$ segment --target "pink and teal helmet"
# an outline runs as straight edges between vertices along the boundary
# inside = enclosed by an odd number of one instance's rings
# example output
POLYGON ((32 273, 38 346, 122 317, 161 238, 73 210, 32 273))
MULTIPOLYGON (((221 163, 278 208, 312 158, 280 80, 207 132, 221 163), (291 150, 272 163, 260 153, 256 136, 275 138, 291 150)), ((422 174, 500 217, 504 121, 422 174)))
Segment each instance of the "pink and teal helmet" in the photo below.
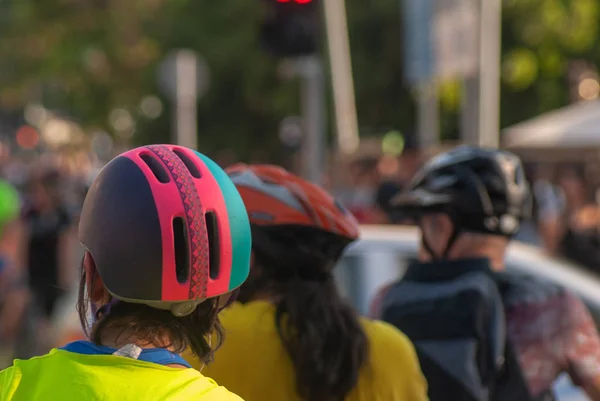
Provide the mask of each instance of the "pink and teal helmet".
POLYGON ((242 200, 235 186, 224 171, 214 162, 200 153, 184 147, 172 145, 152 145, 137 148, 117 156, 104 167, 92 184, 84 202, 79 229, 80 240, 92 257, 107 290, 117 299, 125 302, 140 303, 160 309, 171 310, 175 315, 182 316, 189 314, 204 300, 230 292, 240 286, 248 277, 251 249, 251 232, 247 213, 242 200))

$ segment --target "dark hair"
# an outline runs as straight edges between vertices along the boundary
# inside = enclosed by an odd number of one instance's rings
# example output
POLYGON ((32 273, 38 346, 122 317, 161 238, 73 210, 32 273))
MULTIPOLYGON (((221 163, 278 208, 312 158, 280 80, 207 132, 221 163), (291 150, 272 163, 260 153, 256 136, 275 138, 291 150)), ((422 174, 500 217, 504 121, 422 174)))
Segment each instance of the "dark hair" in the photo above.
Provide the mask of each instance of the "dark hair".
POLYGON ((368 341, 354 310, 338 293, 331 270, 343 247, 334 243, 331 250, 313 246, 324 238, 331 243, 331 235, 322 236, 314 230, 307 236, 286 229, 273 231, 270 236, 253 228, 253 238, 255 257, 255 264, 250 276, 241 289, 238 300, 245 302, 252 300, 258 293, 267 291, 273 298, 276 306, 275 321, 278 333, 295 369, 296 391, 305 401, 342 401, 357 384, 360 372, 368 357, 368 341))
POLYGON ((377 167, 379 163, 379 158, 374 156, 367 156, 351 161, 351 168, 358 170, 358 175, 365 175, 370 173, 377 172, 377 167))
POLYGON ((82 261, 82 275, 79 288, 77 307, 81 324, 87 336, 96 344, 100 344, 104 333, 108 330, 117 330, 119 337, 126 335, 131 335, 143 342, 164 348, 172 348, 175 353, 182 353, 188 348, 205 363, 212 361, 213 354, 222 345, 224 333, 218 318, 218 299, 212 299, 200 304, 192 314, 180 318, 173 315, 170 311, 156 309, 146 305, 123 302, 119 302, 110 308, 110 312, 102 316, 95 322, 90 325, 88 318, 88 312, 90 303, 89 296, 86 296, 86 276, 82 261), (211 347, 210 336, 215 333, 216 341, 211 347))

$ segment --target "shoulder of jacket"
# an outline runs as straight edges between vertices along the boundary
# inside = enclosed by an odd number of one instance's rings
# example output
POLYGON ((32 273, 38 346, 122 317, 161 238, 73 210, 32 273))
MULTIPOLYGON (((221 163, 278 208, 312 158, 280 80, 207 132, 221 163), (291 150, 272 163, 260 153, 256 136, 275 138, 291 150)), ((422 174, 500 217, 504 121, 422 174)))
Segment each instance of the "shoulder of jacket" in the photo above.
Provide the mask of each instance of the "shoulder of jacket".
POLYGON ((205 393, 200 397, 199 397, 198 401, 243 401, 243 399, 237 395, 228 390, 224 386, 219 386, 215 384, 215 386, 205 393))
POLYGON ((499 285, 502 289, 504 304, 508 307, 520 304, 537 304, 545 302, 552 298, 564 296, 568 294, 564 288, 548 280, 526 274, 510 272, 510 273, 503 272, 497 275, 499 285))

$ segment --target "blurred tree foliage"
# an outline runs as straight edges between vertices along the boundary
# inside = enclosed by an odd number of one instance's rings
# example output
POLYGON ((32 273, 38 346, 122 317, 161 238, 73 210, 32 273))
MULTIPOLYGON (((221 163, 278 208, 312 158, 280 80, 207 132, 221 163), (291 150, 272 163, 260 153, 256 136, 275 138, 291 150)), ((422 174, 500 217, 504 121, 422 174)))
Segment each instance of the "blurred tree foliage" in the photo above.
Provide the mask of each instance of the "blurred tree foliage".
MULTIPOLYGON (((262 51, 258 37, 262 9, 260 1, 234 0, 13 0, 0 32, 0 103, 5 107, 19 107, 29 101, 40 101, 49 107, 68 111, 87 128, 111 131, 108 116, 113 108, 126 108, 136 119, 136 141, 141 143, 169 141, 169 106, 157 120, 146 119, 138 110, 143 96, 159 95, 156 85, 156 69, 159 62, 171 49, 185 47, 195 49, 205 57, 211 69, 211 87, 199 104, 199 147, 206 152, 232 148, 243 158, 275 158, 282 153, 277 135, 278 122, 285 116, 299 113, 299 82, 280 78, 277 62, 262 51)), ((567 69, 570 60, 583 59, 595 62, 600 58, 598 31, 600 0, 505 0, 503 28, 503 82, 502 125, 508 125, 567 103, 569 99, 567 69)), ((353 66, 360 126, 363 133, 379 133, 390 128, 413 131, 415 111, 411 91, 403 82, 402 61, 402 35, 399 0, 348 0, 348 8, 353 66)), ((454 136, 457 131, 456 113, 460 103, 460 84, 451 81, 440 83, 444 136, 454 136)))
POLYGON ((581 60, 586 60, 595 66, 600 60, 600 43, 598 36, 600 17, 600 0, 510 0, 505 3, 503 28, 504 54, 502 70, 503 75, 502 124, 508 125, 567 104, 570 100, 569 86, 573 83, 569 78, 572 63, 581 60))

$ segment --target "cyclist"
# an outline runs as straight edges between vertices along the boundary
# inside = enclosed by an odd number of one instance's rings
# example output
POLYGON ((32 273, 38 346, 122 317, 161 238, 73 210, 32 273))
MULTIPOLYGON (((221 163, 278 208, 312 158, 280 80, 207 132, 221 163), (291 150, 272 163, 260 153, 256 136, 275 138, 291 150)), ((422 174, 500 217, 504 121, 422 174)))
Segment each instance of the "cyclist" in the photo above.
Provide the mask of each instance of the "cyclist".
POLYGON ((71 343, 44 356, 27 360, 16 360, 13 366, 0 373, 0 401, 61 399, 66 400, 241 400, 192 368, 178 354, 189 347, 206 362, 211 358, 212 348, 221 345, 222 331, 217 316, 221 303, 229 298, 227 294, 243 283, 248 274, 251 249, 250 227, 243 203, 235 187, 223 170, 202 154, 180 146, 152 145, 128 151, 109 162, 95 180, 85 199, 79 227, 79 237, 86 250, 83 260, 78 305, 80 319, 92 341, 71 343), (94 318, 88 328, 88 309, 94 318), (213 332, 217 332, 212 347, 210 339, 213 332))
MULTIPOLYGON (((506 322, 507 338, 514 351, 516 369, 521 371, 521 379, 530 399, 548 400, 553 398, 552 384, 561 372, 568 372, 575 383, 581 386, 593 400, 600 400, 600 339, 588 310, 578 298, 558 286, 528 276, 504 272, 504 260, 509 240, 516 232, 529 207, 529 191, 520 160, 510 152, 463 146, 436 157, 422 168, 407 191, 397 196, 394 201, 397 208, 417 219, 422 235, 419 257, 422 262, 410 266, 402 280, 381 290, 370 308, 374 317, 384 317, 388 321, 402 321, 400 316, 403 312, 398 302, 407 287, 403 283, 419 283, 422 289, 427 282, 439 282, 441 277, 458 277, 466 272, 491 271, 502 297, 506 322)), ((519 382, 515 379, 504 383, 507 393, 515 389, 519 382)), ((494 399, 505 400, 520 399, 499 396, 497 391, 494 399)), ((434 386, 431 376, 425 373, 433 390, 434 386)), ((442 393, 448 389, 438 389, 442 393)))
POLYGON ((0 275, 7 271, 11 270, 16 264, 20 263, 20 255, 22 235, 22 225, 20 221, 21 205, 21 201, 18 191, 8 182, 0 179, 0 275))
POLYGON ((28 341, 34 333, 26 330, 25 321, 26 310, 29 304, 30 295, 21 270, 22 264, 20 251, 23 244, 23 228, 20 220, 21 200, 18 192, 8 181, 0 180, 0 342, 1 346, 0 357, 5 360, 0 361, 0 366, 5 367, 12 356, 23 357, 33 356, 26 351, 31 345, 28 341))
POLYGON ((45 168, 33 176, 28 186, 28 197, 23 216, 27 229, 27 270, 29 278, 29 284, 43 317, 42 322, 42 327, 47 325, 54 315, 55 306, 64 295, 64 291, 72 287, 76 278, 75 265, 70 261, 75 253, 76 235, 72 222, 72 217, 63 198, 64 189, 62 183, 64 178, 58 170, 53 168, 45 168))
MULTIPOLYGON (((240 192, 249 214, 253 238, 253 261, 249 279, 241 288, 237 302, 222 313, 221 318, 227 333, 227 341, 217 353, 215 361, 206 367, 209 375, 248 401, 289 400, 408 400, 426 400, 426 386, 412 345, 402 333, 387 324, 359 318, 355 312, 340 296, 335 285, 332 270, 347 245, 356 240, 359 234, 356 221, 349 212, 322 189, 276 166, 264 165, 235 165, 226 170, 240 192)), ((202 362, 191 357, 192 366, 200 366, 202 362)))

